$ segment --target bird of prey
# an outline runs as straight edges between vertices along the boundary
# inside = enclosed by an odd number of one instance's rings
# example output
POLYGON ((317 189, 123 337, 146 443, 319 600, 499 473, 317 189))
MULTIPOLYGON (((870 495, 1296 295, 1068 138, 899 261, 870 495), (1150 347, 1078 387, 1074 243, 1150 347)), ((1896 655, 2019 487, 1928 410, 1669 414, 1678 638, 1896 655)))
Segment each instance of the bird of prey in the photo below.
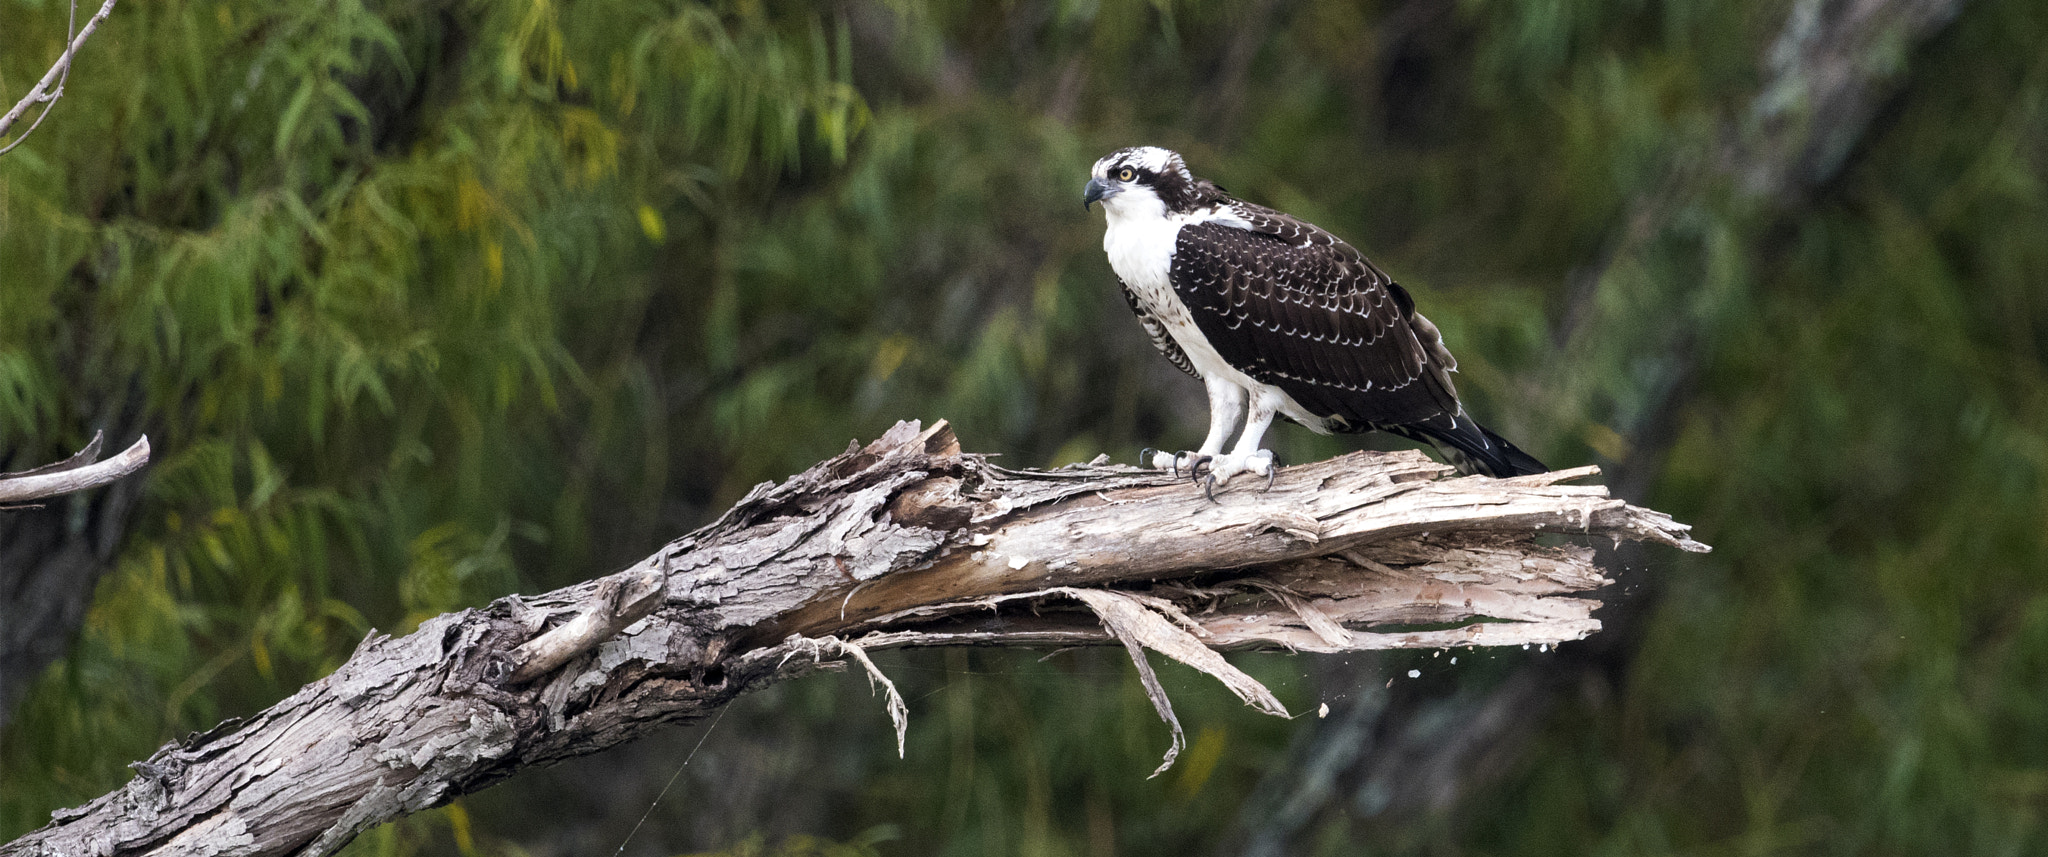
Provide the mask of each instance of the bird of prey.
POLYGON ((1150 454, 1148 464, 1159 469, 1182 466, 1212 489, 1241 472, 1273 478, 1273 455, 1259 443, 1276 414, 1321 433, 1380 430, 1433 445, 1462 473, 1502 477, 1545 472, 1548 468, 1465 414, 1449 375, 1457 366, 1434 325, 1419 313, 1407 291, 1350 245, 1322 229, 1278 211, 1238 200, 1211 182, 1193 177, 1177 153, 1154 146, 1116 150, 1095 163, 1084 190, 1084 207, 1100 201, 1106 214, 1105 250, 1129 304, 1153 343, 1174 365, 1204 383, 1210 408, 1209 432, 1199 451, 1150 454), (1229 454, 1222 450, 1242 411, 1244 429, 1229 454))

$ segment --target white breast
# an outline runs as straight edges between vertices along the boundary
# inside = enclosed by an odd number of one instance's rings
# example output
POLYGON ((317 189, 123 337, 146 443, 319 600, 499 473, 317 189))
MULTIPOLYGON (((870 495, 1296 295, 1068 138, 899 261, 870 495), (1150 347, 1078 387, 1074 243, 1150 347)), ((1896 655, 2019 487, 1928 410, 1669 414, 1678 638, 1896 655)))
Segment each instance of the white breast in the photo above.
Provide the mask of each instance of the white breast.
MULTIPOLYGON (((1186 354, 1197 373, 1204 378, 1221 378, 1252 392, 1268 387, 1228 364, 1200 332, 1189 310, 1176 294, 1168 277, 1180 230, 1186 225, 1217 220, 1244 222, 1225 207, 1185 215, 1149 216, 1122 216, 1109 209, 1103 246, 1114 271, 1186 354)), ((1324 432, 1321 419, 1311 416, 1289 397, 1285 397, 1281 412, 1318 432, 1324 432)))

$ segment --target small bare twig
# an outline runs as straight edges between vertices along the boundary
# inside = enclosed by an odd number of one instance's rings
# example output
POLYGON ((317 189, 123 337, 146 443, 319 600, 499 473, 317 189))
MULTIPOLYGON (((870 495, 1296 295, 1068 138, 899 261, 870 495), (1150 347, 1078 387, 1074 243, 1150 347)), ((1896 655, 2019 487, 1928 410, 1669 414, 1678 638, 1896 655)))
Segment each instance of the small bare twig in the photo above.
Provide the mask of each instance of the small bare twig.
POLYGON ((107 0, 82 29, 75 29, 76 0, 72 0, 70 18, 67 24, 67 47, 37 85, 0 119, 0 135, 4 135, 34 103, 42 103, 44 107, 29 128, 0 150, 0 154, 5 154, 20 144, 39 126, 63 91, 74 56, 99 25, 110 15, 116 0, 107 0))
POLYGON ((517 666, 510 680, 513 684, 523 684, 560 667, 576 656, 594 649, 658 607, 665 592, 666 579, 654 568, 642 567, 636 570, 606 578, 588 608, 566 623, 520 646, 512 655, 517 666))
POLYGON ((146 435, 140 438, 126 450, 104 461, 96 461, 104 438, 97 432, 94 438, 84 450, 61 462, 14 473, 0 473, 0 504, 17 503, 66 494, 111 483, 137 471, 149 460, 150 446, 146 435))

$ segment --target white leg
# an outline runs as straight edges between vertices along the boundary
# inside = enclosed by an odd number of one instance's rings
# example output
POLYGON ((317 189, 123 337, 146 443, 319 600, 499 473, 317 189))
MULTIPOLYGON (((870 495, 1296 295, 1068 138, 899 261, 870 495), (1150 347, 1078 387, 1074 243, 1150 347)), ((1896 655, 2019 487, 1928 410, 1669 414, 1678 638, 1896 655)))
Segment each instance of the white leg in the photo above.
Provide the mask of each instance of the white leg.
POLYGON ((1205 379, 1210 408, 1210 429, 1198 454, 1212 456, 1220 453, 1231 432, 1236 427, 1239 411, 1245 407, 1246 393, 1244 389, 1230 382, 1218 379, 1205 379))
MULTIPOLYGON (((1236 425, 1239 411, 1245 406, 1246 392, 1240 387, 1222 379, 1208 378, 1204 381, 1210 408, 1210 424, 1209 431, 1200 449, 1195 454, 1196 458, 1219 454, 1236 425)), ((1187 453, 1156 452, 1149 463, 1156 469, 1165 469, 1175 466, 1176 459, 1185 458, 1187 453)))
POLYGON ((1282 402, 1282 392, 1270 387, 1263 387, 1251 395, 1244 429, 1230 455, 1216 457, 1212 462, 1210 470, 1217 485, 1225 484, 1231 476, 1248 471, 1261 475, 1270 475, 1272 471, 1272 452, 1258 447, 1282 402))

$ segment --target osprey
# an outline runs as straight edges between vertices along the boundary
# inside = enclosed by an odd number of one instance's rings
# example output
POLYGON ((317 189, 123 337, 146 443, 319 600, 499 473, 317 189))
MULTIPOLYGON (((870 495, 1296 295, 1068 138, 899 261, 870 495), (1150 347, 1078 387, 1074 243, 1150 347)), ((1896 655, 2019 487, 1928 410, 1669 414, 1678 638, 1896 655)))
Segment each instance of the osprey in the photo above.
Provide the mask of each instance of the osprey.
POLYGON ((1175 366, 1204 382, 1210 409, 1209 432, 1199 451, 1149 456, 1151 467, 1178 469, 1184 456, 1196 478, 1206 469, 1210 489, 1245 471, 1273 479, 1273 455, 1258 444, 1276 414, 1321 433, 1380 430, 1433 445, 1462 473, 1501 477, 1546 472, 1546 467, 1466 415, 1448 374, 1457 367, 1434 325, 1416 311, 1411 295, 1350 245, 1310 223, 1233 197, 1211 182, 1193 177, 1178 154, 1158 147, 1124 148, 1096 161, 1084 190, 1084 207, 1100 201, 1108 221, 1103 245, 1127 300, 1153 343, 1175 366), (1244 429, 1228 455, 1222 450, 1242 411, 1244 429))

